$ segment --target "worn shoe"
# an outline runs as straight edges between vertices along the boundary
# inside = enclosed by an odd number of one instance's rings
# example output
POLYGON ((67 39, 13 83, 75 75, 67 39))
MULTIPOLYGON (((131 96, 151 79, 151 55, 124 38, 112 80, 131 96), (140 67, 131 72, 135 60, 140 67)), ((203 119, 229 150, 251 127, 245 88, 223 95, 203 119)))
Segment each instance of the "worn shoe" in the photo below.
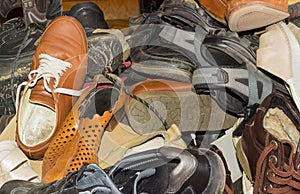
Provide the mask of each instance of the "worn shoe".
POLYGON ((242 136, 237 145, 237 157, 247 177, 253 185, 255 194, 260 193, 300 193, 300 160, 299 156, 300 134, 300 120, 299 113, 291 102, 283 95, 279 93, 273 93, 268 96, 258 108, 255 115, 252 118, 247 124, 242 136))
POLYGON ((23 15, 25 22, 27 25, 34 24, 42 24, 47 22, 47 20, 51 20, 58 16, 62 15, 62 9, 61 0, 22 0, 23 15))
POLYGON ((226 170, 223 162, 220 156, 210 149, 202 148, 193 150, 191 149, 186 150, 173 147, 162 147, 162 148, 146 151, 131 155, 124 158, 112 167, 109 171, 109 176, 122 193, 147 193, 151 194, 174 193, 223 193, 226 183, 226 170))
POLYGON ((0 15, 4 18, 6 18, 11 10, 22 7, 22 3, 21 0, 1 0, 0 3, 0 15))
MULTIPOLYGON (((93 84, 87 88, 77 101, 54 137, 43 159, 42 177, 42 181, 46 183, 61 179, 69 173, 80 169, 84 162, 98 164, 98 152, 104 130, 113 130, 115 122, 110 123, 111 120, 118 121, 120 120, 123 114, 117 116, 117 112, 122 108, 125 98, 125 94, 122 89, 124 87, 109 86, 102 88, 97 88, 97 84, 101 84, 102 76, 96 76, 93 84)), ((105 81, 111 84, 106 78, 105 81)))
MULTIPOLYGON (((160 79, 156 79, 152 80, 148 80, 138 83, 130 88, 129 91, 143 100, 149 103, 163 118, 168 123, 177 125, 181 131, 202 131, 229 128, 236 122, 236 118, 226 113, 213 101, 209 95, 198 95, 192 91, 192 85, 193 84, 160 79)), ((140 134, 150 133, 159 130, 165 130, 164 125, 152 110, 139 101, 133 98, 131 98, 125 106, 126 114, 129 122, 134 131, 140 134)))
POLYGON ((124 34, 120 30, 116 29, 101 29, 97 28, 99 29, 94 30, 92 34, 88 38, 88 43, 89 47, 88 52, 88 63, 87 74, 85 79, 85 83, 93 81, 94 76, 103 72, 103 71, 114 72, 118 73, 119 69, 122 67, 122 63, 128 59, 130 53, 130 49, 128 43, 126 42, 124 34))
POLYGON ((89 164, 85 163, 79 170, 68 174, 67 176, 60 180, 55 181, 47 184, 43 183, 33 183, 26 181, 18 180, 10 181, 3 185, 0 190, 0 194, 11 194, 15 193, 22 194, 27 194, 31 193, 37 194, 70 193, 87 193, 96 194, 100 193, 107 194, 121 194, 114 184, 108 176, 98 165, 94 164, 89 164))
POLYGON ((299 54, 300 50, 300 44, 291 30, 288 25, 283 22, 279 22, 270 26, 266 28, 266 32, 260 36, 260 45, 257 51, 257 66, 274 75, 283 80, 287 86, 291 95, 300 111, 300 87, 299 89, 300 78, 297 74, 299 68, 300 62, 300 58, 299 54), (276 41, 273 40, 276 39, 276 41))
POLYGON ((267 75, 256 67, 256 53, 254 48, 258 46, 253 47, 251 42, 258 43, 259 39, 248 39, 248 37, 243 37, 234 32, 226 31, 216 32, 208 33, 203 41, 201 51, 198 56, 198 57, 211 66, 205 66, 198 68, 193 72, 192 83, 197 93, 209 93, 216 101, 223 110, 237 116, 243 116, 248 110, 260 104, 267 95, 276 90, 288 94, 287 90, 283 83, 267 75))
POLYGON ((20 100, 17 99, 17 124, 16 139, 19 146, 28 157, 37 159, 42 157, 47 149, 50 142, 65 119, 76 99, 72 97, 80 94, 80 90, 83 84, 86 72, 87 62, 87 42, 84 30, 79 22, 75 18, 67 16, 60 16, 53 20, 45 31, 42 36, 35 52, 28 81, 19 86, 19 91, 24 84, 25 87, 22 93, 18 92, 20 100))
POLYGON ((85 30, 88 37, 94 30, 98 28, 103 29, 108 29, 108 26, 104 18, 104 16, 103 12, 97 4, 93 2, 82 2, 73 6, 66 14, 70 16, 75 17, 83 26, 85 30))
POLYGON ((259 28, 264 27, 277 22, 283 20, 289 16, 288 9, 288 0, 282 0, 278 1, 272 0, 242 0, 244 1, 238 0, 198 0, 201 6, 214 18, 224 24, 227 24, 229 28, 233 31, 245 31, 259 28))
POLYGON ((130 29, 131 31, 127 39, 131 49, 131 53, 130 57, 133 62, 132 68, 135 72, 150 78, 156 78, 176 80, 176 81, 191 82, 191 76, 196 67, 203 65, 198 59, 195 52, 200 49, 202 38, 211 30, 223 29, 225 27, 207 15, 203 9, 197 6, 196 2, 181 0, 172 1, 166 0, 160 7, 159 11, 148 14, 143 14, 132 17, 129 21, 130 29))

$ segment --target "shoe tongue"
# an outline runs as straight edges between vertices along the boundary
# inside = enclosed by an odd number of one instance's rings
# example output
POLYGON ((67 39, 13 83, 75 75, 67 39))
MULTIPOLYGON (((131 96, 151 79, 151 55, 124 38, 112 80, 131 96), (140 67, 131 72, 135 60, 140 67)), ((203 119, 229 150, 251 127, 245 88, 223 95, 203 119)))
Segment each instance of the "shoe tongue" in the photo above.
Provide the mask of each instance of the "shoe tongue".
POLYGON ((34 88, 32 88, 31 94, 29 98, 30 102, 40 104, 49 107, 54 110, 55 110, 55 106, 54 102, 53 95, 45 90, 43 83, 43 79, 39 80, 34 88))

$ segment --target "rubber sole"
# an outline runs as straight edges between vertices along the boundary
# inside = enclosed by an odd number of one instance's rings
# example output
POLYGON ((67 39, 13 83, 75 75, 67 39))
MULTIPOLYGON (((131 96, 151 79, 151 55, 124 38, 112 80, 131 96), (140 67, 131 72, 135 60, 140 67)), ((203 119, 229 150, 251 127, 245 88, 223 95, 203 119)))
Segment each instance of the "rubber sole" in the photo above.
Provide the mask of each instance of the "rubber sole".
POLYGON ((229 12, 227 19, 228 19, 228 24, 229 28, 233 31, 239 32, 240 31, 245 31, 260 28, 280 21, 288 17, 289 17, 289 13, 267 6, 269 5, 256 4, 255 5, 251 5, 243 7, 240 7, 229 12))
MULTIPOLYGON (((169 125, 176 124, 181 131, 195 131, 218 130, 232 127, 236 121, 237 118, 227 114, 217 105, 215 101, 211 99, 210 95, 198 95, 192 92, 178 92, 156 91, 152 91, 148 92, 140 93, 136 95, 149 103, 163 118, 169 125)), ((159 130, 165 130, 162 121, 157 117, 155 113, 137 100, 131 99, 125 107, 126 112, 129 123, 135 132, 142 134, 150 133, 159 130)))

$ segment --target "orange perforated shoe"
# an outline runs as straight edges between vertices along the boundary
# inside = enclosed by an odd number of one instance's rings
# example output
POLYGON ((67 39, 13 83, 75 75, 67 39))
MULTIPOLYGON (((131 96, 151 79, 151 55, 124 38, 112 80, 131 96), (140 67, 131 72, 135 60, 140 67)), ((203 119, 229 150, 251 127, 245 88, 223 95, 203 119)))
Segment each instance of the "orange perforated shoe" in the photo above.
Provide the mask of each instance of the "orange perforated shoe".
POLYGON ((70 172, 78 171, 83 164, 84 163, 94 163, 98 164, 98 159, 97 155, 104 130, 112 130, 113 128, 111 120, 114 116, 115 121, 119 119, 116 114, 123 106, 125 98, 125 94, 122 90, 123 86, 119 85, 116 87, 112 85, 100 88, 97 87, 98 83, 103 83, 100 75, 96 75, 93 84, 87 88, 74 105, 62 126, 51 143, 43 159, 42 174, 42 180, 45 184, 62 178, 70 172))

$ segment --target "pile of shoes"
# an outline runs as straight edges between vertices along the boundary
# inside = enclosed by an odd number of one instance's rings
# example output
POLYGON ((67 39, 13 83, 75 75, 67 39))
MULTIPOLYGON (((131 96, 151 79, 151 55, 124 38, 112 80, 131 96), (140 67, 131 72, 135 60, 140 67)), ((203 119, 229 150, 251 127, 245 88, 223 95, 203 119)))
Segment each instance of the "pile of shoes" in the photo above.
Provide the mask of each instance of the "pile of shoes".
POLYGON ((102 8, 92 1, 80 2, 67 11, 62 11, 62 0, 18 0, 14 1, 0 0, 0 15, 5 19, 10 11, 22 7, 23 16, 9 19, 0 26, 0 194, 26 194, 69 193, 146 194, 239 193, 300 193, 300 78, 296 73, 300 66, 300 1, 294 0, 165 0, 139 1, 141 13, 130 17, 127 22, 127 27, 122 29, 109 27, 102 8))

